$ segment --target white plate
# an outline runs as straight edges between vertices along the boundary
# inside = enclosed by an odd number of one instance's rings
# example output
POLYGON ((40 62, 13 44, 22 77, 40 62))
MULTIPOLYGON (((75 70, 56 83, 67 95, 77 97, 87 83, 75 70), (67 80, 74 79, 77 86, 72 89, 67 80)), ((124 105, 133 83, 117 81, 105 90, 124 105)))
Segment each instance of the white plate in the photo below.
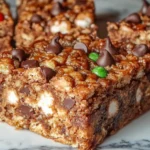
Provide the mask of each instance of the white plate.
MULTIPOLYGON (((150 112, 149 112, 131 123, 123 129, 121 130, 115 135, 107 139, 101 146, 101 148, 105 150, 123 149, 130 150, 128 149, 145 150, 150 150, 150 112)), ((70 150, 72 149, 68 146, 57 143, 30 132, 26 131, 16 131, 14 128, 7 125, 3 123, 0 123, 0 150, 70 150)), ((122 18, 127 15, 131 12, 134 12, 140 9, 140 4, 141 6, 140 0, 96 0, 97 18, 97 22, 99 26, 100 36, 102 37, 107 34, 106 33, 106 27, 105 25, 107 20, 117 20, 120 18, 122 18)), ((14 0, 8 0, 13 5, 11 6, 15 6, 14 4, 14 0)), ((16 8, 12 7, 13 12, 16 8)))

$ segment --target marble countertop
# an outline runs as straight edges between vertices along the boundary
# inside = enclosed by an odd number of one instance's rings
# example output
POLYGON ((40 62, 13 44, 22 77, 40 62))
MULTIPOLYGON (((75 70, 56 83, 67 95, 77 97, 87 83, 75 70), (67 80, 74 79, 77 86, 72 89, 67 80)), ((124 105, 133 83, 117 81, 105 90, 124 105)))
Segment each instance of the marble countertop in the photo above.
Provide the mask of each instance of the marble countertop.
MULTIPOLYGON (((116 135, 112 136, 105 141, 98 149, 105 150, 131 150, 129 149, 136 150, 150 150, 150 112, 149 112, 144 115, 131 123, 127 126, 118 132, 116 135)), ((74 150, 71 147, 57 143, 30 132, 26 131, 16 131, 14 128, 9 126, 4 123, 0 123, 0 150, 74 150)), ((140 9, 141 5, 141 0, 95 0, 96 4, 97 23, 99 27, 99 36, 101 37, 105 37, 107 33, 106 30, 106 22, 109 21, 116 21, 126 16, 132 12, 135 12, 140 9)), ((9 3, 11 3, 13 14, 15 17, 15 0, 8 0, 9 3)))

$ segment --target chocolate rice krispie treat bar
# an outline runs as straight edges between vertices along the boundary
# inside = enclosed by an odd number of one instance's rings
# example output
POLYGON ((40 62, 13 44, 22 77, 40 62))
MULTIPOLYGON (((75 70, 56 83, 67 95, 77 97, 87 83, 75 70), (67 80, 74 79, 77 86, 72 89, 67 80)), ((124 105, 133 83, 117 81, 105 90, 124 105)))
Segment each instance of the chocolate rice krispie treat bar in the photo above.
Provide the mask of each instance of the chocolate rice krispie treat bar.
MULTIPOLYGON (((11 42, 13 34, 13 21, 8 5, 4 2, 6 1, 0 0, 0 96, 1 97, 3 85, 4 84, 6 75, 10 74, 14 68, 13 61, 10 57, 11 57, 11 49, 12 51, 11 42)), ((0 104, 1 106, 2 99, 0 98, 0 104)), ((1 115, 2 110, 0 106, 0 113, 1 115)), ((0 117, 0 120, 2 120, 2 117, 0 117)))
POLYGON ((13 50, 12 57, 16 65, 12 73, 7 76, 2 92, 2 103, 1 108, 4 121, 18 128, 30 129, 32 131, 65 144, 68 144, 78 148, 80 150, 93 150, 108 136, 114 133, 131 121, 150 109, 150 79, 149 75, 150 65, 150 51, 146 45, 142 51, 140 48, 134 49, 126 47, 125 46, 118 49, 113 46, 109 38, 103 40, 97 38, 95 41, 89 42, 91 44, 77 43, 72 47, 63 47, 60 43, 59 37, 55 36, 50 42, 43 40, 33 43, 32 47, 13 50))
POLYGON ((122 42, 132 42, 135 44, 147 44, 150 48, 150 5, 147 0, 143 0, 143 4, 142 8, 139 12, 130 14, 129 16, 119 22, 115 23, 111 22, 108 23, 108 34, 113 42, 117 43, 122 42))
POLYGON ((94 23, 94 4, 93 0, 55 0, 21 0, 21 4, 18 6, 19 18, 18 23, 16 27, 16 34, 15 38, 17 47, 18 46, 29 46, 35 41, 39 40, 44 39, 49 41, 55 34, 60 33, 64 35, 64 41, 63 43, 68 46, 68 44, 72 43, 76 40, 81 41, 85 40, 90 37, 88 35, 94 36, 97 35, 97 28, 95 24, 94 23))

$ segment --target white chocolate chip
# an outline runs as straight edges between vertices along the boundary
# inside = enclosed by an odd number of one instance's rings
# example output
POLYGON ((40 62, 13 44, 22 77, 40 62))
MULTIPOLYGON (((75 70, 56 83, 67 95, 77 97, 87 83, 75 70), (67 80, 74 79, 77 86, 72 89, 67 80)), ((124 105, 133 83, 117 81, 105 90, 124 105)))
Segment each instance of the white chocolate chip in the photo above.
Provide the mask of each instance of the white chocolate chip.
POLYGON ((110 117, 114 117, 118 112, 119 107, 118 102, 117 100, 112 100, 109 105, 108 111, 108 115, 109 119, 110 117))
POLYGON ((41 93, 38 99, 38 106, 42 108, 43 112, 47 115, 49 114, 53 114, 52 108, 51 107, 53 104, 54 99, 51 93, 49 92, 44 91, 46 92, 42 93, 41 93))
POLYGON ((76 20, 75 23, 77 26, 84 28, 89 27, 91 23, 91 19, 90 18, 86 18, 83 20, 76 20))
POLYGON ((92 22, 92 18, 91 14, 87 13, 80 13, 75 20, 75 24, 78 26, 83 28, 90 27, 90 25, 91 25, 93 21, 92 22))
POLYGON ((136 100, 138 104, 142 99, 143 95, 143 93, 141 87, 139 86, 136 92, 136 100))
POLYGON ((15 90, 8 90, 7 93, 8 94, 7 97, 7 102, 11 104, 16 104, 19 100, 19 99, 15 90))
POLYGON ((55 21, 53 25, 52 25, 50 29, 52 33, 56 33, 61 32, 59 33, 65 34, 69 33, 70 27, 70 23, 65 21, 59 22, 60 21, 55 21))

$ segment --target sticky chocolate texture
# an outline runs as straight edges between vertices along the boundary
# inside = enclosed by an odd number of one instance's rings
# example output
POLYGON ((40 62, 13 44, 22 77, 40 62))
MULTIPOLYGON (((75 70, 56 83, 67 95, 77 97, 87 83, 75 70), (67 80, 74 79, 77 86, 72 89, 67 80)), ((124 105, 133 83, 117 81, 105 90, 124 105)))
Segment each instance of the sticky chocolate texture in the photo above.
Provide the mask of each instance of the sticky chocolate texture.
POLYGON ((78 42, 74 45, 74 49, 83 50, 86 54, 88 52, 88 48, 87 47, 84 43, 78 42))
POLYGON ((59 2, 57 2, 53 4, 51 11, 51 15, 54 16, 58 15, 66 10, 65 6, 64 8, 63 5, 59 2))
POLYGON ((56 72, 50 68, 42 66, 41 69, 42 73, 46 79, 47 81, 48 82, 52 77, 56 75, 56 72))
POLYGON ((68 110, 69 110, 74 106, 75 102, 75 100, 70 98, 66 98, 65 100, 64 98, 63 104, 64 108, 68 110))
POLYGON ((29 95, 30 93, 30 91, 28 87, 23 87, 20 89, 20 93, 25 93, 23 94, 29 95))
POLYGON ((29 106, 23 105, 21 105, 15 110, 24 117, 27 118, 31 118, 34 113, 31 107, 29 106))
POLYGON ((109 53, 113 55, 117 55, 119 53, 117 49, 115 48, 111 42, 110 38, 108 38, 110 37, 106 38, 104 47, 102 48, 105 49, 109 52, 109 53))
POLYGON ((148 49, 147 45, 143 44, 138 44, 140 45, 136 45, 132 52, 133 54, 134 55, 138 57, 142 57, 143 56, 147 53, 148 53, 149 49, 148 49))
POLYGON ((28 56, 23 50, 19 49, 13 49, 12 52, 12 58, 15 59, 16 59, 20 62, 21 62, 27 58, 28 56))
POLYGON ((103 50, 100 54, 100 56, 98 60, 97 59, 97 64, 102 67, 110 66, 116 63, 115 62, 115 61, 111 54, 107 51, 105 50, 103 50))
POLYGON ((34 14, 31 18, 31 22, 34 23, 39 23, 43 20, 41 16, 37 14, 34 14))
POLYGON ((134 13, 130 14, 127 18, 126 16, 125 21, 129 23, 133 23, 138 24, 142 22, 142 21, 138 13, 134 13))
POLYGON ((25 60, 27 61, 23 61, 21 64, 21 67, 23 68, 27 68, 25 69, 30 68, 35 68, 39 66, 39 62, 35 60, 25 60))
POLYGON ((48 53, 59 54, 63 49, 63 48, 59 42, 59 37, 57 34, 52 40, 50 44, 47 46, 46 50, 48 53))
POLYGON ((86 4, 87 1, 85 0, 76 0, 75 3, 77 5, 81 5, 86 4))

